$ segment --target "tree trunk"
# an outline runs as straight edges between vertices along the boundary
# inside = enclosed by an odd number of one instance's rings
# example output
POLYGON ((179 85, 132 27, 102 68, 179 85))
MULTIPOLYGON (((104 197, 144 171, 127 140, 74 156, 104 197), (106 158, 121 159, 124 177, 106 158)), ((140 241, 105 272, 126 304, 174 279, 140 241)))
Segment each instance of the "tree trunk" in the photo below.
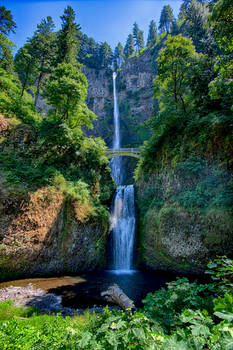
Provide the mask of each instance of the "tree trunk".
POLYGON ((125 311, 128 309, 132 310, 136 310, 136 308, 134 305, 133 301, 129 299, 129 297, 121 290, 117 284, 113 284, 115 285, 110 286, 107 291, 102 292, 101 295, 107 301, 119 306, 125 311))

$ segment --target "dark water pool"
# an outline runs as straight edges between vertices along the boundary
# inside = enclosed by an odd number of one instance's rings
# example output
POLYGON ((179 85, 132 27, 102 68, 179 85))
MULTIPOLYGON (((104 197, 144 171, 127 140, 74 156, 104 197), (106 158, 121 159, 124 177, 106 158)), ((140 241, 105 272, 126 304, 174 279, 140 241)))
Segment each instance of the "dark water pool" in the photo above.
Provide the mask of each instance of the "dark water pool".
POLYGON ((69 285, 61 286, 54 288, 50 288, 48 291, 63 296, 63 306, 75 308, 84 308, 96 306, 104 306, 106 304, 101 297, 101 292, 107 289, 111 285, 115 283, 119 285, 122 290, 132 299, 137 307, 142 306, 141 300, 150 292, 153 292, 161 287, 165 286, 167 282, 177 278, 173 275, 162 272, 148 272, 135 270, 130 272, 102 271, 85 274, 81 275, 83 281, 69 285))
MULTIPOLYGON (((19 286, 24 287, 31 283, 37 288, 40 288, 47 292, 62 296, 62 302, 63 306, 74 308, 91 308, 95 306, 105 306, 106 302, 101 297, 101 292, 107 290, 109 286, 115 283, 119 285, 126 295, 134 301, 136 307, 142 306, 142 300, 149 292, 153 292, 162 287, 166 286, 166 282, 168 282, 176 279, 177 275, 164 272, 153 272, 134 270, 127 272, 121 271, 121 272, 106 270, 71 276, 51 277, 31 278, 0 283, 0 289, 9 286, 19 286)), ((192 281, 196 277, 189 276, 192 281)), ((180 274, 179 277, 183 277, 180 274)))

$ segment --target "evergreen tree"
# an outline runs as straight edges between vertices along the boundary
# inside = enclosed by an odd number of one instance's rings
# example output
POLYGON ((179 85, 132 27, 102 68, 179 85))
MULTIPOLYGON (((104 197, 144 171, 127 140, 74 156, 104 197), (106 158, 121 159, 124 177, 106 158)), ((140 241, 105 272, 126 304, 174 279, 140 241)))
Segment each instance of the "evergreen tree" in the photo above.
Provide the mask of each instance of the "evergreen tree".
POLYGON ((169 32, 171 26, 174 19, 173 13, 172 9, 170 5, 165 5, 162 10, 160 18, 159 28, 161 32, 169 32))
POLYGON ((42 19, 41 24, 37 25, 37 29, 31 41, 33 53, 34 58, 38 60, 38 76, 36 80, 36 91, 34 104, 37 105, 38 100, 40 92, 45 76, 50 72, 51 68, 55 62, 54 58, 56 54, 56 36, 53 31, 55 27, 51 17, 49 15, 46 19, 42 19))
POLYGON ((18 72, 19 78, 22 84, 21 97, 23 96, 24 91, 34 83, 36 79, 36 77, 38 73, 38 63, 36 58, 34 57, 33 52, 32 44, 30 42, 25 44, 22 48, 20 48, 15 57, 14 63, 16 71, 18 72))
POLYGON ((100 44, 99 51, 99 55, 100 67, 102 68, 106 68, 110 66, 112 62, 112 57, 113 55, 111 47, 109 46, 107 42, 103 42, 105 43, 100 44))
POLYGON ((114 69, 116 70, 120 67, 121 67, 122 64, 124 60, 124 50, 122 44, 119 42, 117 46, 114 51, 114 59, 113 57, 114 69))
POLYGON ((13 18, 11 12, 11 11, 6 9, 5 6, 1 6, 0 9, 0 32, 5 35, 7 35, 11 32, 15 33, 14 29, 16 28, 16 24, 13 20, 13 18))
POLYGON ((58 62, 63 62, 68 63, 75 64, 77 59, 79 41, 81 40, 81 33, 80 31, 81 27, 75 23, 75 13, 71 6, 68 6, 64 11, 63 17, 61 15, 62 24, 62 28, 58 34, 58 62))
POLYGON ((155 45, 157 37, 157 30, 155 22, 152 20, 150 23, 149 27, 149 31, 148 35, 147 44, 148 47, 151 46, 155 45))
POLYGON ((186 36, 192 38, 195 47, 198 52, 201 52, 211 54, 217 49, 216 44, 207 25, 209 14, 208 6, 204 3, 199 2, 201 1, 191 0, 193 1, 188 5, 190 6, 186 6, 186 10, 182 14, 182 21, 181 32, 186 36))
POLYGON ((133 30, 134 46, 136 47, 136 51, 139 52, 143 47, 144 49, 144 38, 143 31, 139 29, 139 27, 137 23, 135 22, 133 26, 133 30))
POLYGON ((144 48, 144 33, 141 29, 138 34, 138 47, 139 51, 144 48))
POLYGON ((139 30, 140 32, 138 24, 135 22, 133 25, 133 31, 134 45, 136 48, 137 53, 139 50, 138 44, 139 30))
POLYGON ((126 44, 124 48, 124 54, 126 58, 130 57, 134 52, 134 42, 133 35, 131 34, 129 34, 127 39, 126 44))

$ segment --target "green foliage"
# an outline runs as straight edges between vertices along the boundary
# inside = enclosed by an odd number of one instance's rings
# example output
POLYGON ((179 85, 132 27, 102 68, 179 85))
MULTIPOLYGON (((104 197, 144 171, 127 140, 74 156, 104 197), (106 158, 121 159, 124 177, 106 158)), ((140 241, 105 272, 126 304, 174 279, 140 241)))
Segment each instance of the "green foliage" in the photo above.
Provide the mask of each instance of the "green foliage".
POLYGON ((14 29, 16 28, 16 24, 13 19, 11 12, 11 11, 6 9, 5 6, 1 6, 0 9, 0 32, 4 34, 4 35, 8 35, 11 32, 15 33, 14 29))
POLYGON ((144 40, 143 31, 139 29, 139 27, 137 23, 135 22, 133 25, 133 31, 134 45, 136 48, 136 52, 139 53, 144 47, 144 40))
POLYGON ((133 35, 131 34, 129 34, 127 38, 126 44, 124 48, 124 54, 126 58, 126 59, 130 57, 130 56, 134 54, 134 42, 133 35))
POLYGON ((214 293, 214 286, 209 284, 210 285, 201 285, 196 282, 190 283, 187 278, 183 278, 176 280, 178 281, 167 283, 168 289, 163 288, 155 292, 154 294, 150 293, 147 296, 143 301, 144 305, 144 309, 148 317, 152 317, 156 321, 163 326, 164 330, 167 331, 175 326, 180 324, 179 319, 179 315, 185 310, 191 308, 195 310, 206 308, 205 309, 213 310, 213 306, 211 303, 212 293, 214 293))
POLYGON ((114 51, 113 58, 114 71, 115 70, 116 70, 121 67, 122 64, 124 60, 124 50, 122 44, 119 42, 116 47, 114 51))
POLYGON ((170 5, 165 5, 162 10, 161 12, 159 24, 159 28, 161 32, 169 32, 171 25, 174 19, 174 17, 172 9, 170 5))
POLYGON ((24 307, 14 307, 12 301, 7 301, 0 303, 0 324, 1 326, 3 322, 10 320, 14 318, 25 317, 31 317, 32 315, 36 315, 36 309, 35 309, 31 307, 26 308, 24 307))
POLYGON ((233 281, 233 261, 225 256, 222 257, 219 257, 215 259, 207 264, 208 269, 206 273, 210 274, 213 281, 217 282, 218 284, 218 288, 226 292, 231 290, 233 281))
POLYGON ((7 38, 4 34, 0 33, 0 68, 2 68, 6 70, 11 73, 12 73, 13 69, 13 63, 12 50, 15 45, 7 38))
POLYGON ((213 30, 213 34, 218 41, 219 45, 227 51, 227 52, 231 53, 233 50, 233 39, 232 35, 233 31, 233 6, 231 0, 220 0, 214 5, 212 14, 210 18, 210 26, 211 26, 213 30))
POLYGON ((44 95, 46 96, 49 104, 54 107, 54 112, 52 111, 56 120, 61 120, 65 121, 68 126, 72 128, 79 127, 83 125, 89 128, 92 128, 91 120, 96 118, 93 112, 88 109, 85 103, 85 99, 87 94, 87 82, 85 76, 81 73, 79 69, 75 67, 70 64, 62 63, 57 66, 53 71, 44 95))
POLYGON ((160 113, 166 112, 164 114, 169 112, 169 117, 170 119, 173 113, 181 112, 186 113, 190 107, 190 97, 188 88, 190 76, 189 75, 189 71, 192 60, 195 56, 195 49, 190 39, 185 38, 180 35, 173 37, 169 35, 165 43, 166 47, 161 50, 157 59, 158 65, 158 76, 154 79, 155 89, 155 95, 158 99, 160 103, 160 113))
POLYGON ((14 76, 16 75, 9 74, 4 70, 0 68, 0 111, 6 116, 12 117, 14 116, 23 121, 34 126, 38 125, 42 117, 36 113, 33 105, 31 96, 27 93, 22 100, 21 96, 21 85, 19 80, 14 76))
POLYGON ((64 13, 61 17, 62 23, 62 27, 58 34, 58 63, 74 64, 75 66, 77 57, 79 41, 81 37, 80 26, 75 23, 75 13, 71 6, 67 6, 64 11, 64 13))
POLYGON ((29 42, 30 43, 26 43, 23 47, 19 49, 15 56, 14 64, 20 80, 22 84, 22 89, 21 96, 23 96, 24 90, 32 86, 36 78, 38 71, 38 63, 36 58, 34 57, 32 44, 29 42))
POLYGON ((151 47, 152 46, 156 44, 157 37, 158 33, 157 35, 157 30, 155 22, 153 20, 150 22, 149 29, 149 30, 147 42, 147 46, 151 47))
POLYGON ((180 29, 182 33, 192 39, 197 52, 209 53, 211 55, 217 51, 217 45, 211 34, 211 30, 207 25, 209 15, 209 11, 208 6, 206 3, 194 0, 190 1, 185 10, 180 13, 180 17, 182 17, 181 23, 181 27, 180 29))

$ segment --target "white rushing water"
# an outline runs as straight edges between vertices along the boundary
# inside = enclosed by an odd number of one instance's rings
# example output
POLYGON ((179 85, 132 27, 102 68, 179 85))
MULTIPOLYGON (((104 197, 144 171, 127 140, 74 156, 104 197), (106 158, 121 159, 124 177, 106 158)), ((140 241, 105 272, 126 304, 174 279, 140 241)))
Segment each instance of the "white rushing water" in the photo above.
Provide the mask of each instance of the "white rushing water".
POLYGON ((133 261, 133 252, 135 232, 136 218, 134 199, 134 188, 132 184, 128 186, 118 186, 116 191, 111 214, 110 219, 110 228, 112 232, 113 236, 113 269, 118 270, 131 270, 133 261))
MULTIPOLYGON (((120 122, 118 104, 117 100, 116 81, 116 77, 117 75, 114 71, 113 76, 113 84, 114 104, 114 133, 113 144, 113 148, 116 149, 120 148, 120 122)), ((122 184, 123 176, 123 169, 121 157, 116 157, 111 160, 111 163, 112 175, 117 186, 122 184)))
MULTIPOLYGON (((125 186, 122 185, 123 173, 123 165, 120 157, 116 157, 111 160, 112 175, 116 184, 118 185, 114 198, 111 211, 110 222, 110 229, 112 233, 112 241, 113 269, 117 271, 127 272, 132 270, 133 256, 133 252, 135 236, 136 219, 136 215, 134 197, 134 189, 133 185, 125 186)), ((120 148, 121 144, 120 139, 120 122, 117 98, 116 83, 116 73, 113 73, 113 82, 114 104, 114 131, 113 148, 120 148)))

